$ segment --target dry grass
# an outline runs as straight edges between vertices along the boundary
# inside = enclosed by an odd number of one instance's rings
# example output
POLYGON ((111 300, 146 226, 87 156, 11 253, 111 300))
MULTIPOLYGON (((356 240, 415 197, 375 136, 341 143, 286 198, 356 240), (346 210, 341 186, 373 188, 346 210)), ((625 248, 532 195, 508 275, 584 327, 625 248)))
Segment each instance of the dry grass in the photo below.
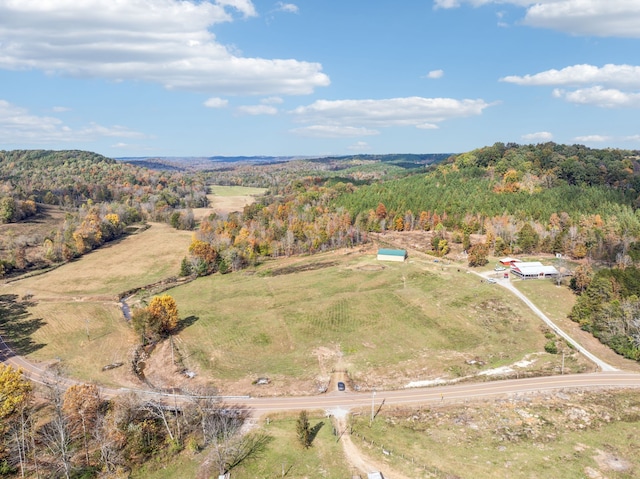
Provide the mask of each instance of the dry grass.
POLYGON ((637 443, 634 439, 639 426, 640 408, 636 392, 624 391, 558 393, 521 398, 515 397, 497 401, 416 409, 406 408, 383 410, 370 429, 367 412, 353 418, 354 430, 367 441, 358 436, 353 439, 367 455, 387 462, 390 471, 399 470, 415 478, 433 477, 428 472, 440 471, 439 477, 469 477, 522 479, 536 477, 589 478, 606 478, 629 479, 637 477, 640 472, 640 462, 637 443), (387 456, 382 454, 381 444, 393 454, 387 456), (371 446, 370 440, 379 446, 371 446))
POLYGON ((194 209, 194 216, 197 221, 204 219, 214 212, 223 216, 236 211, 242 211, 245 206, 254 203, 257 197, 265 193, 267 189, 261 188, 246 187, 236 186, 211 186, 210 189, 211 194, 207 195, 211 206, 207 208, 200 208, 194 209))
POLYGON ((79 260, 64 265, 50 272, 11 283, 9 288, 24 294, 33 294, 37 300, 65 297, 77 297, 98 296, 102 299, 115 297, 121 292, 155 282, 178 274, 181 260, 186 255, 191 239, 191 233, 186 231, 178 231, 165 224, 153 223, 149 229, 136 235, 125 237, 121 240, 107 245, 86 255, 79 260))

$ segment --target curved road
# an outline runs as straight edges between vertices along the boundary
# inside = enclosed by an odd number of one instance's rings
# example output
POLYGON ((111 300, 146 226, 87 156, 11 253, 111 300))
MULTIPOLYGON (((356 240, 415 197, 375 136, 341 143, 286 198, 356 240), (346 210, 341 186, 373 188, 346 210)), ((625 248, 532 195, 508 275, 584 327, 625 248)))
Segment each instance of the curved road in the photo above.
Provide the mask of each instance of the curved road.
MULTIPOLYGON (((601 373, 569 375, 494 381, 478 383, 466 383, 423 388, 415 388, 392 391, 366 392, 333 392, 316 396, 256 398, 252 397, 223 396, 219 398, 229 402, 244 404, 259 414, 279 411, 308 409, 318 409, 347 411, 352 408, 370 407, 383 401, 387 405, 420 404, 470 400, 505 395, 522 394, 569 388, 634 387, 640 387, 640 374, 621 372, 590 353, 557 326, 508 280, 496 280, 498 284, 508 289, 517 296, 558 334, 570 343, 579 351, 599 366, 601 373)), ((49 374, 38 366, 15 354, 0 335, 0 361, 22 369, 30 380, 40 383, 46 383, 49 374)), ((166 394, 140 389, 125 389, 101 388, 104 397, 109 398, 128 392, 134 392, 149 398, 187 401, 189 396, 166 394)), ((58 378, 61 385, 67 387, 78 382, 67 378, 58 378)), ((485 279, 493 272, 477 273, 485 279)))
MULTIPOLYGON (((491 278, 499 285, 507 289, 520 299, 541 319, 559 336, 563 338, 577 350, 594 363, 604 372, 612 372, 619 370, 597 357, 588 351, 561 329, 537 307, 520 291, 513 285, 509 279, 499 279, 491 278)), ((482 273, 475 273, 485 279, 489 278, 494 272, 486 272, 482 273)))

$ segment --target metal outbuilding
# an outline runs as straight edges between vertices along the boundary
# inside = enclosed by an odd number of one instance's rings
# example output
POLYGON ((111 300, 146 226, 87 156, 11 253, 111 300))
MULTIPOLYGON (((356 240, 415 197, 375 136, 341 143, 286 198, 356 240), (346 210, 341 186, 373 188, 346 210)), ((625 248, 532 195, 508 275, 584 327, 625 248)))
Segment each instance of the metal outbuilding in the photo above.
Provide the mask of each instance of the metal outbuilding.
POLYGON ((390 261, 403 262, 407 258, 407 254, 406 250, 396 249, 379 249, 377 255, 377 260, 384 261, 390 261))

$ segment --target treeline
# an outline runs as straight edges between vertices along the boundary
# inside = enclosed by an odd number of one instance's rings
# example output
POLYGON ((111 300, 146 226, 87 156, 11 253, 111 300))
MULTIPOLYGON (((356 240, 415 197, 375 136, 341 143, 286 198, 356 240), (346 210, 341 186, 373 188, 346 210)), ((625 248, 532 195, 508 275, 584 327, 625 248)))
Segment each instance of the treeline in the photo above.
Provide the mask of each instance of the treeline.
POLYGON ((189 258, 183 261, 181 275, 197 274, 204 275, 219 271, 223 273, 238 270, 255 263, 260 257, 275 257, 322 251, 326 249, 356 245, 367 240, 366 232, 354 225, 351 215, 344 208, 334 208, 331 204, 342 188, 320 186, 312 177, 291 183, 284 191, 285 195, 261 197, 260 201, 245 207, 242 213, 231 214, 227 218, 214 217, 202 221, 189 248, 189 258))
POLYGON ((636 211, 640 186, 640 168, 635 153, 618 150, 593 150, 577 145, 570 146, 549 143, 541 145, 497 145, 450 157, 446 162, 433 167, 425 174, 415 174, 408 177, 359 187, 353 191, 347 190, 335 200, 336 207, 344 207, 354 216, 356 225, 367 231, 406 230, 442 228, 460 238, 470 234, 485 234, 490 247, 497 255, 521 252, 561 253, 577 258, 589 257, 613 263, 621 259, 629 260, 628 251, 640 234, 640 219, 636 211))
POLYGON ((0 151, 0 223, 18 222, 36 214, 43 205, 53 205, 65 210, 65 220, 54 228, 43 237, 31 238, 7 236, 0 241, 0 275, 12 272, 44 267, 52 263, 70 260, 121 236, 130 224, 146 220, 164 222, 180 229, 193 229, 195 222, 191 208, 207 206, 207 189, 204 179, 197 174, 151 170, 113 160, 94 153, 74 151, 17 150, 13 151, 0 151))
POLYGON ((218 477, 260 454, 272 438, 262 433, 241 433, 241 428, 250 415, 250 410, 221 403, 214 388, 193 391, 191 396, 184 394, 179 403, 175 400, 150 399, 131 393, 120 395, 110 400, 104 399, 96 385, 79 384, 66 387, 61 378, 53 374, 43 379, 44 385, 36 396, 32 384, 22 377, 21 372, 0 363, 0 477, 90 478, 95 477, 126 477, 154 457, 163 456, 168 459, 186 448, 192 455, 201 454, 202 464, 199 474, 203 477, 218 477))
POLYGON ((580 295, 570 314, 570 318, 579 323, 582 329, 590 332, 604 344, 625 357, 640 361, 640 270, 635 267, 607 269, 601 269, 594 274, 589 267, 582 267, 577 270, 571 283, 574 290, 580 295))
POLYGON ((0 151, 0 174, 1 182, 0 195, 22 200, 29 199, 39 203, 71 207, 78 207, 90 200, 95 203, 112 202, 128 204, 150 213, 162 215, 162 210, 169 208, 192 208, 206 206, 206 188, 202 179, 195 175, 186 175, 178 172, 156 171, 113 160, 91 152, 76 151, 16 150, 14 151, 0 151))

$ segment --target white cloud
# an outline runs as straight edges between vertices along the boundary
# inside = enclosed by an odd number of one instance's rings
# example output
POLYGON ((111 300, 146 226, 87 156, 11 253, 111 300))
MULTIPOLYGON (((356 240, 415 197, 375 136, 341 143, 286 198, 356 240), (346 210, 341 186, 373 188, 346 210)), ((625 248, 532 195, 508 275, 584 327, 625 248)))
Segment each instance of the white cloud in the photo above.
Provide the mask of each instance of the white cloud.
POLYGON ((254 5, 252 4, 251 0, 217 0, 214 2, 222 7, 229 6, 234 8, 240 12, 246 17, 252 17, 257 16, 254 5))
POLYGON ((212 98, 207 99, 204 103, 205 106, 209 108, 224 108, 228 106, 228 100, 216 97, 212 97, 212 98))
POLYGON ((265 105, 261 104, 262 105, 247 105, 238 107, 237 110, 239 113, 249 115, 275 115, 278 113, 278 109, 274 107, 269 105, 265 105))
POLYGON ((170 89, 182 89, 215 94, 292 95, 312 93, 315 88, 330 84, 320 64, 290 59, 270 59, 242 57, 218 42, 209 29, 216 24, 233 21, 235 12, 247 18, 256 15, 252 2, 248 0, 187 1, 171 0, 65 0, 48 1, 35 0, 2 0, 0 4, 0 68, 13 70, 32 69, 77 77, 97 77, 116 81, 135 80, 159 83, 170 89))
POLYGON ((426 78, 433 79, 438 79, 444 76, 444 71, 441 69, 437 69, 439 70, 434 70, 429 72, 426 76, 426 78))
POLYGON ((26 109, 12 104, 4 100, 0 100, 0 141, 10 144, 26 143, 37 144, 43 144, 51 142, 68 142, 89 141, 105 137, 136 138, 145 138, 145 135, 122 126, 105 127, 96 123, 92 123, 78 129, 71 128, 63 123, 59 118, 33 115, 26 109))
POLYGON ((265 98, 260 101, 261 103, 266 105, 273 104, 282 104, 284 100, 280 97, 267 97, 269 98, 265 98))
POLYGON ((280 1, 276 3, 276 11, 280 11, 290 13, 298 13, 299 10, 297 5, 290 3, 285 3, 280 1))
POLYGON ((313 125, 306 127, 298 128, 290 130, 293 133, 301 136, 321 138, 347 138, 378 135, 379 131, 371 129, 346 126, 332 125, 313 125))
POLYGON ((640 134, 636 135, 633 135, 625 137, 624 140, 629 141, 636 141, 640 142, 640 134))
POLYGON ((424 124, 420 124, 416 125, 416 128, 421 129, 429 130, 434 129, 439 129, 439 126, 435 124, 429 123, 422 123, 424 124))
POLYGON ((574 138, 574 141, 582 143, 598 143, 607 142, 613 139, 609 136, 597 135, 587 135, 585 136, 578 136, 574 138))
POLYGON ((607 64, 602 67, 599 67, 587 64, 580 64, 566 67, 560 70, 553 69, 530 75, 518 76, 514 75, 501 78, 500 81, 512 83, 520 85, 572 85, 597 84, 617 87, 630 88, 640 88, 640 66, 626 65, 607 64))
POLYGON ((561 89, 556 89, 553 93, 555 97, 562 98, 569 102, 586 105, 592 105, 604 108, 619 108, 623 107, 634 108, 640 108, 640 93, 636 93, 624 92, 617 89, 606 89, 600 86, 597 86, 589 88, 576 90, 567 92, 561 89))
POLYGON ((59 113, 64 112, 71 111, 71 108, 60 106, 54 106, 52 109, 53 112, 59 113))
POLYGON ((500 81, 528 86, 587 86, 589 87, 570 91, 560 88, 553 89, 552 95, 556 98, 560 98, 573 103, 609 108, 629 107, 634 108, 640 107, 640 93, 636 92, 640 87, 640 66, 607 64, 602 67, 584 64, 565 67, 559 70, 553 69, 534 74, 529 74, 522 76, 508 76, 500 79, 500 81))
POLYGON ((541 142, 551 141, 553 138, 553 134, 549 132, 543 131, 542 132, 538 132, 522 135, 522 139, 526 141, 543 141, 541 142))
POLYGON ((371 149, 370 145, 367 143, 362 141, 358 141, 352 145, 348 146, 348 149, 354 151, 367 151, 371 149))
POLYGON ((492 105, 480 99, 472 100, 468 99, 462 100, 447 98, 436 98, 406 97, 377 100, 319 100, 308 106, 301 106, 291 112, 300 122, 337 126, 370 127, 415 126, 437 123, 450 119, 480 115, 484 109, 492 105))
POLYGON ((640 3, 636 0, 435 0, 434 7, 445 9, 460 7, 464 3, 477 7, 488 4, 510 4, 522 7, 526 9, 523 23, 535 27, 546 28, 560 31, 575 35, 602 36, 640 38, 640 3))

